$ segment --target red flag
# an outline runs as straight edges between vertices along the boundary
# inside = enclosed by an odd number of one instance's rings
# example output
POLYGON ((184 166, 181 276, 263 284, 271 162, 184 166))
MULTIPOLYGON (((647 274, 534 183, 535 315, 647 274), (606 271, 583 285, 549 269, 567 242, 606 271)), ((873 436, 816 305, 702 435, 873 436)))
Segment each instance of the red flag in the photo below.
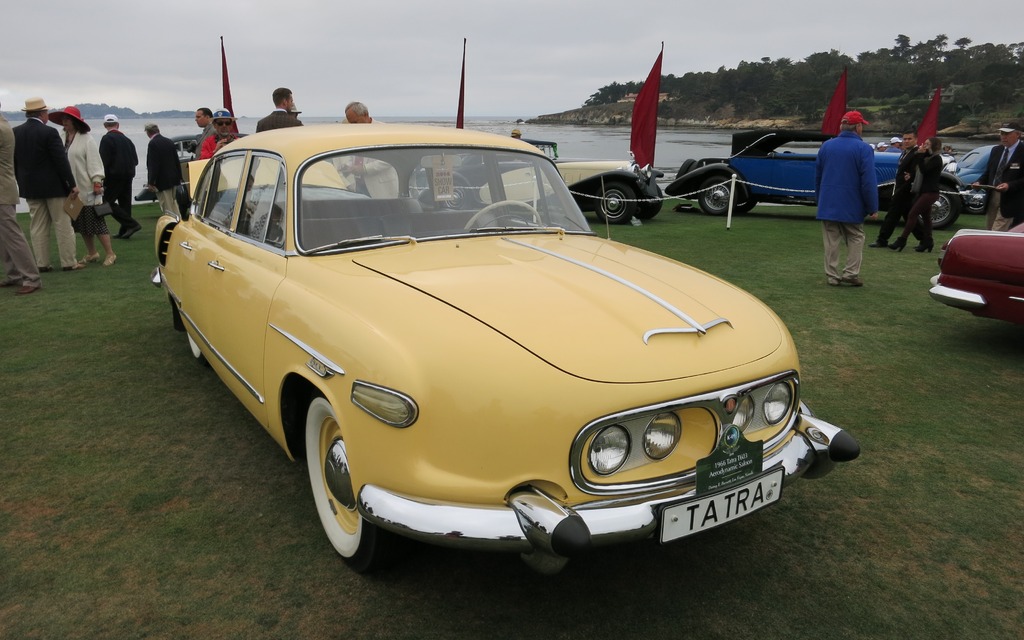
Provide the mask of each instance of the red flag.
POLYGON ((466 46, 466 40, 464 37, 464 47, 463 52, 461 76, 457 115, 456 128, 460 129, 464 128, 464 106, 465 84, 465 68, 466 46))
POLYGON ((941 99, 941 85, 936 90, 927 111, 918 128, 917 133, 917 140, 922 143, 929 138, 935 137, 937 133, 939 107, 941 99))
POLYGON ((654 164, 657 126, 657 115, 660 93, 660 83, 664 45, 662 41, 662 48, 653 66, 636 99, 633 107, 630 149, 638 166, 643 167, 654 164))
MULTIPOLYGON (((237 118, 237 115, 234 110, 232 102, 226 57, 222 35, 220 38, 221 43, 222 65, 222 91, 223 93, 222 106, 237 118)), ((236 133, 238 132, 237 125, 237 119, 232 123, 232 130, 236 133)))
POLYGON ((823 118, 821 133, 829 135, 835 135, 839 134, 842 117, 846 112, 847 90, 847 70, 845 66, 823 118))

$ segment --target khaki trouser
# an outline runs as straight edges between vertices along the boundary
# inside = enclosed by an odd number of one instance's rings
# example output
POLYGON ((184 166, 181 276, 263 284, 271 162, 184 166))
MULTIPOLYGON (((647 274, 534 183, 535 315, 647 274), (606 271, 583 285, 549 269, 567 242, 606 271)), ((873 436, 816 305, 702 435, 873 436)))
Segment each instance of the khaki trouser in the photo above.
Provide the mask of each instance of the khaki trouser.
POLYGON ((76 240, 70 217, 63 210, 64 197, 39 199, 26 199, 29 208, 31 241, 38 269, 50 267, 50 232, 52 227, 56 236, 61 266, 66 268, 75 266, 77 262, 77 254, 76 240))
POLYGON ((823 238, 825 254, 824 261, 825 273, 828 278, 840 279, 859 276, 862 260, 865 235, 862 224, 854 224, 823 220, 823 238), (845 241, 847 248, 847 257, 845 267, 842 273, 839 272, 839 262, 840 244, 845 241))
POLYGON ((179 212, 175 195, 176 193, 176 187, 171 188, 159 191, 156 194, 158 202, 162 211, 175 216, 179 215, 179 212))
POLYGON ((1000 212, 1002 192, 991 190, 990 189, 986 209, 986 229, 996 231, 1007 231, 1013 226, 1013 217, 1003 217, 1000 212))

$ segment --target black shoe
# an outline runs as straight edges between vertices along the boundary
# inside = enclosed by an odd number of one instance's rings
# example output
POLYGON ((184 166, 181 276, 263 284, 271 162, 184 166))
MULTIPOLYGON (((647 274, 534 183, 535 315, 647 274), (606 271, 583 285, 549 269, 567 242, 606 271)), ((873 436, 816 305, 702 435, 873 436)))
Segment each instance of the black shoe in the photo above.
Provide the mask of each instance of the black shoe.
POLYGON ((903 237, 898 237, 894 242, 889 245, 889 248, 895 251, 901 251, 905 248, 907 240, 903 237))
POLYGON ((915 249, 916 252, 931 252, 933 248, 934 244, 932 239, 929 239, 920 243, 915 249))
POLYGON ((142 228, 141 225, 136 225, 136 226, 123 233, 121 236, 122 239, 128 239, 142 228))
POLYGON ((874 242, 870 243, 868 246, 872 248, 887 248, 889 245, 886 240, 879 239, 874 242))

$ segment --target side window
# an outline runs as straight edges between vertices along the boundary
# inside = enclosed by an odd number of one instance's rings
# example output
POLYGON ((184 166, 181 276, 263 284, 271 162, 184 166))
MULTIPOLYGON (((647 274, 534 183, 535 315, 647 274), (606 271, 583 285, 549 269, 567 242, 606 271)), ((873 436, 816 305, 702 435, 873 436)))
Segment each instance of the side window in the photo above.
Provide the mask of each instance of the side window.
POLYGON ((209 185, 203 185, 208 190, 204 208, 201 215, 205 219, 215 224, 226 228, 230 226, 236 200, 238 195, 245 158, 245 154, 226 156, 212 161, 218 163, 209 174, 210 178, 209 185))
POLYGON ((267 242, 279 246, 283 245, 284 198, 284 172, 280 160, 265 156, 254 156, 246 179, 244 196, 236 230, 240 234, 250 237, 260 242, 267 242))

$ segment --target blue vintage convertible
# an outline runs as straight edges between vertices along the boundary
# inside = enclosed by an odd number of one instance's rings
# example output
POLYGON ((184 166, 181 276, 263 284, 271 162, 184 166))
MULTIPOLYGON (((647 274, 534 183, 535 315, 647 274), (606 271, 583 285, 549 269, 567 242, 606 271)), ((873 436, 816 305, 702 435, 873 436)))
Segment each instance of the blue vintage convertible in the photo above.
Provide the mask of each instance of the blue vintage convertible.
MULTIPOLYGON (((821 144, 833 136, 813 132, 785 130, 755 130, 733 134, 731 154, 728 158, 689 159, 683 162, 675 180, 663 190, 668 195, 695 200, 705 213, 719 215, 726 213, 729 204, 731 176, 737 175, 734 212, 749 212, 757 203, 769 203, 815 205, 815 160, 821 144)), ((932 211, 933 228, 941 229, 950 226, 958 217, 963 207, 963 194, 967 192, 962 182, 953 174, 943 173, 940 183, 942 192, 932 211)), ((899 154, 879 152, 875 156, 880 210, 886 210, 891 198, 899 154)))

